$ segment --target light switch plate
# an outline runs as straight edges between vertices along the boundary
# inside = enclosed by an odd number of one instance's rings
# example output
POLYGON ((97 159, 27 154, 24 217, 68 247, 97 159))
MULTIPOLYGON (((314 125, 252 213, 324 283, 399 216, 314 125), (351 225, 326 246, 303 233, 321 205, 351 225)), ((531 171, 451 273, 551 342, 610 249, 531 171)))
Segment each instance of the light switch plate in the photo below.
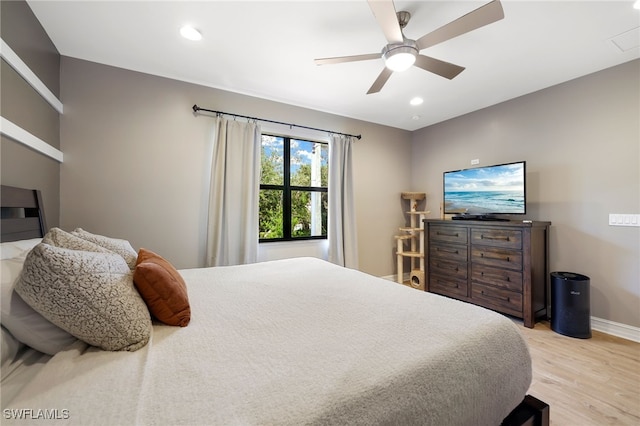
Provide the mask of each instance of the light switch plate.
POLYGON ((623 226, 636 227, 640 227, 640 214, 618 214, 611 213, 609 216, 609 226, 623 226))

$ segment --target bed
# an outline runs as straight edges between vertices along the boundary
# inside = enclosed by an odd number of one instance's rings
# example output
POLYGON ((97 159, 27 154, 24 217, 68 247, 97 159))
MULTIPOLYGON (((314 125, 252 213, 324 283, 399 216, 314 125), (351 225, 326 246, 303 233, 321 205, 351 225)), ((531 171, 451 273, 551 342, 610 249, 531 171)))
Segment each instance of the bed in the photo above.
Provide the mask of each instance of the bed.
MULTIPOLYGON (((477 425, 548 424, 548 405, 526 394, 531 382, 531 357, 517 326, 506 317, 483 308, 417 290, 313 258, 298 258, 236 266, 176 270, 187 290, 189 318, 173 325, 158 320, 150 304, 147 318, 127 317, 128 325, 150 321, 150 332, 135 334, 142 340, 108 351, 74 328, 69 340, 53 339, 58 346, 46 354, 33 348, 32 336, 20 337, 10 309, 3 308, 2 398, 3 424, 40 424, 64 420, 64 424, 147 425, 477 425)), ((14 284, 27 301, 32 300, 22 284, 33 271, 28 260, 44 252, 54 230, 47 230, 37 191, 2 187, 3 293, 19 301, 14 284), (11 274, 4 274, 8 263, 13 268, 11 274)), ((111 253, 91 253, 92 259, 119 255, 111 253)), ((118 312, 118 321, 139 305, 118 312)), ((141 263, 131 264, 131 278, 141 263)))

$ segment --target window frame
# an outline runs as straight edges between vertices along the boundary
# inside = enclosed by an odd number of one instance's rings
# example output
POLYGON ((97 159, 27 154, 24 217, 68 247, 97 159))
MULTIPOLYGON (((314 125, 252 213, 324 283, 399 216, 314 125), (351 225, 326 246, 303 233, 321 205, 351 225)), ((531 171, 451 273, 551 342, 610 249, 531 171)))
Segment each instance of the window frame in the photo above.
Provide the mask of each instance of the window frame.
POLYGON ((267 136, 281 138, 283 139, 283 185, 271 184, 259 184, 259 191, 266 190, 275 190, 282 191, 283 237, 277 238, 259 238, 259 243, 284 242, 300 241, 319 240, 328 240, 328 225, 327 228, 327 235, 309 236, 296 237, 292 235, 292 202, 292 192, 300 191, 326 193, 328 199, 328 181, 326 187, 302 186, 291 185, 291 140, 298 140, 304 142, 316 143, 324 145, 328 148, 329 144, 327 141, 316 140, 305 137, 286 135, 270 132, 263 131, 260 136, 267 136))

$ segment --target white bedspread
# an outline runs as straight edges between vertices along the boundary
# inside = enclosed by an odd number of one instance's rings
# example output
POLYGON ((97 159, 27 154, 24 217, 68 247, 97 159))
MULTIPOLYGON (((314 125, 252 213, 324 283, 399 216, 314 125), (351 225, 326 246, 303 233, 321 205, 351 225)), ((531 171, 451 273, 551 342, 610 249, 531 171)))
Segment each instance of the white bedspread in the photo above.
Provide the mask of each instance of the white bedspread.
POLYGON ((42 417, 68 418, 57 424, 156 425, 285 425, 347 424, 496 425, 522 400, 531 382, 531 366, 528 348, 511 320, 485 309, 413 289, 315 259, 301 258, 242 266, 180 270, 188 285, 192 314, 191 324, 184 328, 155 325, 149 345, 135 352, 106 352, 81 343, 53 357, 28 386, 3 411, 2 424, 44 424, 42 417), (17 416, 39 417, 32 421, 13 420, 17 416))

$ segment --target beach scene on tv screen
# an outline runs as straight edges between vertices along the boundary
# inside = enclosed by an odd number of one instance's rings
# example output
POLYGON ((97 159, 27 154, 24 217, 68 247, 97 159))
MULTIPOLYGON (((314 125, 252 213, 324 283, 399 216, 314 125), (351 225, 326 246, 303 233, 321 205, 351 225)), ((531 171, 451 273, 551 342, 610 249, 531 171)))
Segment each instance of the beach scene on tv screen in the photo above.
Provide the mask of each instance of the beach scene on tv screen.
POLYGON ((477 168, 444 173, 444 193, 445 213, 453 213, 484 214, 495 213, 516 214, 525 212, 525 204, 524 165, 519 163, 477 168))

